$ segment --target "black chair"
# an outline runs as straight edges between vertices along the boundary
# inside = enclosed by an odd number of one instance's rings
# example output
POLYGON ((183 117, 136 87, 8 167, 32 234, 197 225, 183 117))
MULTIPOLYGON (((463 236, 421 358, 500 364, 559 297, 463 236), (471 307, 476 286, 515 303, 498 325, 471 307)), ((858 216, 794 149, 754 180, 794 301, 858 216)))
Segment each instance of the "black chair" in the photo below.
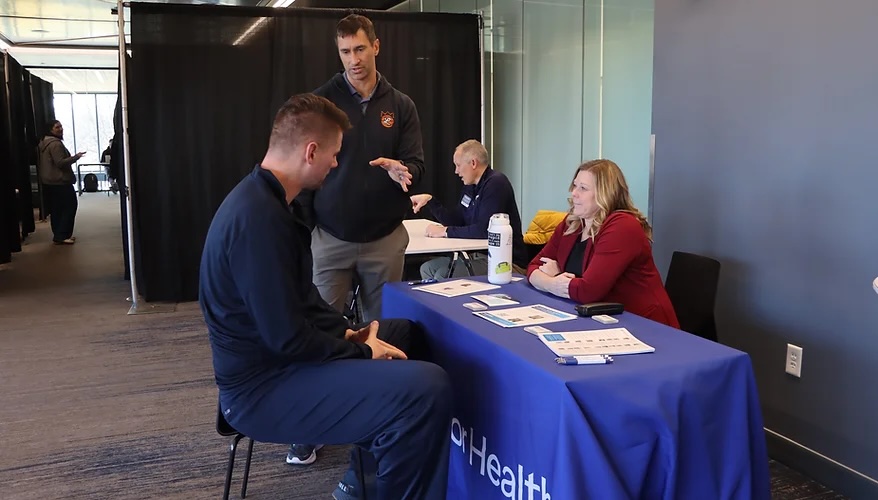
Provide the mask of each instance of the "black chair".
POLYGON ((539 253, 545 245, 545 243, 541 244, 529 243, 525 243, 525 246, 527 254, 527 260, 529 264, 539 253))
MULTIPOLYGON (((238 444, 240 440, 246 437, 249 441, 247 456, 242 484, 241 499, 245 499, 247 487, 254 443, 253 439, 246 436, 238 431, 228 423, 222 413, 221 407, 218 403, 217 410, 217 414, 216 429, 219 435, 231 437, 230 444, 230 453, 227 468, 224 487, 223 500, 228 500, 229 496, 233 469, 238 444)), ((359 481, 361 493, 359 497, 363 500, 367 500, 365 476, 363 462, 362 448, 356 446, 356 460, 357 476, 359 481)))
POLYGON ((717 260, 699 255, 690 253, 675 251, 672 256, 665 283, 665 288, 672 303, 682 330, 716 342, 717 338, 714 311, 721 265, 717 260))

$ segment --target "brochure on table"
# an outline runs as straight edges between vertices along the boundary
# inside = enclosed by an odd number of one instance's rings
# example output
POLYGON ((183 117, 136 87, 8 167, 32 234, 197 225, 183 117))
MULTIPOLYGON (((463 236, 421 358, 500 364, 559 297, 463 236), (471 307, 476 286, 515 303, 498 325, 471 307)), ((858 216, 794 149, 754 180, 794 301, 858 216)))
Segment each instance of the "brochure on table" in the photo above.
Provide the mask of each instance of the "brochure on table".
POLYGON ((540 304, 528 306, 497 310, 473 312, 473 314, 505 328, 518 327, 550 323, 575 319, 577 315, 566 313, 540 304))
POLYGON ((459 280, 443 281, 414 288, 414 290, 427 292, 446 297, 454 297, 462 295, 471 294, 500 288, 499 285, 464 279, 459 280))
POLYGON ((635 337, 625 328, 614 328, 584 331, 557 332, 543 333, 539 335, 540 340, 559 357, 564 357, 607 354, 612 356, 631 354, 650 353, 656 351, 653 347, 646 344, 635 337))
POLYGON ((493 294, 472 295, 472 298, 481 302, 490 307, 494 307, 516 305, 520 304, 519 302, 514 300, 511 296, 501 293, 497 293, 493 294))

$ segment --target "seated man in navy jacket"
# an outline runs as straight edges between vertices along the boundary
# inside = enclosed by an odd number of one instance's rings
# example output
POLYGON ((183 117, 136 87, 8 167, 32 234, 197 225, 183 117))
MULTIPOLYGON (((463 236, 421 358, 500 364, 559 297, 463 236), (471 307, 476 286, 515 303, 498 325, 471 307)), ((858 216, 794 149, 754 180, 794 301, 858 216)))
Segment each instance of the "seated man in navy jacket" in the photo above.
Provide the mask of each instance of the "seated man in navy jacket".
MULTIPOLYGON (((233 427, 255 440, 278 443, 303 442, 359 445, 372 453, 377 461, 377 486, 379 498, 445 499, 452 399, 447 375, 439 366, 421 361, 406 361, 405 349, 415 350, 417 326, 406 320, 384 320, 353 328, 342 315, 322 300, 312 280, 311 230, 302 222, 301 207, 293 200, 302 189, 317 189, 330 170, 337 166, 336 157, 349 122, 345 114, 323 97, 307 94, 291 97, 277 113, 264 160, 230 192, 217 211, 208 232, 201 262, 199 300, 208 329, 222 412, 233 427)), ((352 481, 343 481, 334 495, 338 498, 358 495, 352 481)))
MULTIPOLYGON (((427 237, 440 237, 486 239, 491 216, 496 213, 508 213, 513 231, 513 262, 516 272, 523 274, 528 264, 527 253, 523 240, 521 220, 511 183, 505 175, 490 168, 488 154, 484 146, 476 140, 468 140, 456 147, 453 157, 455 172, 464 183, 460 203, 452 209, 445 209, 428 194, 411 195, 413 212, 417 213, 425 207, 441 225, 432 225, 427 228, 427 237)), ((450 257, 438 257, 422 264, 420 271, 423 279, 442 279, 448 277, 450 257)), ((487 256, 483 252, 470 255, 474 274, 487 274, 487 256)), ((456 277, 469 274, 459 260, 455 265, 451 276, 456 277)))

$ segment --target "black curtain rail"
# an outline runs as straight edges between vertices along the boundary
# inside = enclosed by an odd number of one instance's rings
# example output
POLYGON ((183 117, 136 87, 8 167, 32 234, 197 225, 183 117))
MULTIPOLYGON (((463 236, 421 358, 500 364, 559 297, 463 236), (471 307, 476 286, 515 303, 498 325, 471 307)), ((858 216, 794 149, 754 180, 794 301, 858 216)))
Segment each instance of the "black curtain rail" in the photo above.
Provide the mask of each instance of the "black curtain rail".
MULTIPOLYGON (((111 8, 111 14, 114 15, 118 15, 118 6, 111 8)), ((123 2, 122 4, 124 8, 130 8, 131 4, 130 2, 123 2)))
POLYGON ((116 23, 116 21, 109 20, 87 19, 80 19, 60 18, 54 17, 30 16, 0 14, 0 18, 15 19, 27 19, 34 20, 53 21, 76 22, 99 23, 116 23))
POLYGON ((14 45, 21 47, 31 47, 37 45, 51 45, 56 48, 59 46, 51 44, 62 42, 74 41, 93 40, 111 38, 118 38, 118 34, 111 34, 107 35, 102 35, 83 37, 66 38, 47 40, 41 40, 38 42, 23 42, 14 45))
MULTIPOLYGON (((13 48, 18 47, 38 48, 42 49, 89 50, 97 52, 104 51, 111 51, 118 52, 118 44, 110 45, 96 45, 68 44, 33 43, 28 43, 26 44, 11 44, 13 48)), ((117 37, 119 35, 110 35, 113 37, 117 37)), ((130 35, 126 35, 127 38, 130 35)))
POLYGON ((104 67, 82 66, 67 66, 45 65, 47 66, 39 65, 32 65, 28 66, 24 66, 24 68, 30 70, 38 69, 77 70, 107 70, 118 71, 118 66, 112 67, 104 67))
MULTIPOLYGON (((289 17, 318 19, 333 15, 337 20, 349 14, 359 14, 364 15, 374 20, 387 17, 392 18, 399 17, 410 20, 446 22, 450 19, 456 18, 460 19, 467 18, 475 19, 477 29, 481 27, 480 14, 470 13, 412 12, 404 12, 354 7, 332 8, 310 7, 304 8, 278 8, 267 6, 254 6, 232 5, 166 3, 151 2, 132 2, 123 5, 144 14, 199 13, 214 16, 257 17, 280 18, 289 17)), ((114 15, 118 15, 117 8, 110 9, 114 15)))

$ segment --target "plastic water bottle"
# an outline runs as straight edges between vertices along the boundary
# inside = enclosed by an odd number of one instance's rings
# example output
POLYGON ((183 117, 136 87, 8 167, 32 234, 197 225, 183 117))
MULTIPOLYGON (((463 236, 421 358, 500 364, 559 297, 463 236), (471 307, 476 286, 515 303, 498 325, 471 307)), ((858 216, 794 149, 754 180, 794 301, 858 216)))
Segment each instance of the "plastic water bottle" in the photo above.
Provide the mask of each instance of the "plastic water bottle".
POLYGON ((503 213, 493 214, 490 220, 488 228, 488 281, 493 284, 506 284, 511 282, 512 274, 512 236, 513 232, 508 214, 503 213))

